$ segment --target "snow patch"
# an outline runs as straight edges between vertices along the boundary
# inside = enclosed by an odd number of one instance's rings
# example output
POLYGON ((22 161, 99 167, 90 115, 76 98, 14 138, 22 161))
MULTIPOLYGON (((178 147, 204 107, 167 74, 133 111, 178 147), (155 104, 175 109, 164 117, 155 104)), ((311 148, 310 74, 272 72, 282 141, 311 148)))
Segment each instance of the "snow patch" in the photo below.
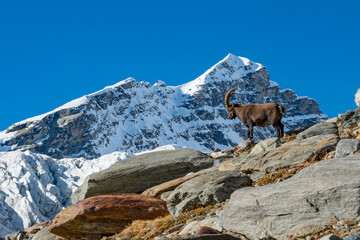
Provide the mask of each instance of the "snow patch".
POLYGON ((169 151, 173 150, 184 149, 189 148, 185 146, 182 146, 174 144, 169 144, 171 145, 166 145, 158 147, 152 150, 145 151, 133 154, 136 156, 145 154, 154 152, 165 151, 169 151))

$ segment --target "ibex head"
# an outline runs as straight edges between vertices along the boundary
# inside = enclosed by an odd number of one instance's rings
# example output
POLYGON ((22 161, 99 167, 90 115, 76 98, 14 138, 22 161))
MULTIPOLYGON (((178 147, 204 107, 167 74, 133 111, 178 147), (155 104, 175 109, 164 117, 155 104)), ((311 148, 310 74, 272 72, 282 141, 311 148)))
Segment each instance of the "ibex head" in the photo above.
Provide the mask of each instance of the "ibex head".
POLYGON ((230 105, 229 101, 231 96, 235 94, 235 93, 232 92, 235 90, 236 90, 236 88, 232 88, 234 89, 231 89, 226 93, 225 98, 225 106, 227 110, 229 115, 229 119, 234 119, 236 118, 236 114, 235 110, 234 103, 233 103, 230 105))

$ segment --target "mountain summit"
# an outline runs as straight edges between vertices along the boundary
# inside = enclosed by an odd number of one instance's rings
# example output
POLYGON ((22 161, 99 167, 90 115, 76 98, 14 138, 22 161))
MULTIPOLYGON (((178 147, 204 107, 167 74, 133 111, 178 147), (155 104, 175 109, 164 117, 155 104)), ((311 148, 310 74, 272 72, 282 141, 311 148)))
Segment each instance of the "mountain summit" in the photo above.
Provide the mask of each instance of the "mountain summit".
MULTIPOLYGON (((239 120, 229 120, 224 104, 224 96, 229 89, 236 87, 238 94, 231 99, 242 104, 255 103, 275 102, 284 106, 286 110, 283 119, 285 131, 314 124, 326 118, 321 112, 316 101, 307 97, 299 97, 290 89, 281 89, 277 83, 271 81, 265 67, 248 59, 230 54, 196 79, 180 86, 166 86, 165 82, 159 81, 152 86, 147 82, 137 82, 134 78, 129 78, 99 91, 74 100, 50 112, 16 123, 0 133, 0 151, 27 150, 48 155, 55 158, 76 157, 95 158, 115 151, 133 153, 150 150, 163 145, 172 144, 193 148, 202 151, 210 151, 216 148, 231 148, 237 144, 246 137, 246 129, 239 120)), ((262 139, 276 134, 270 126, 269 128, 255 128, 254 135, 254 140, 262 139)))
POLYGON ((236 56, 230 53, 222 60, 206 71, 206 72, 196 79, 181 86, 181 89, 184 94, 188 94, 192 95, 198 90, 200 90, 202 85, 209 83, 219 81, 224 81, 224 79, 228 80, 226 81, 237 80, 249 74, 257 71, 264 67, 263 65, 253 62, 246 58, 236 56))

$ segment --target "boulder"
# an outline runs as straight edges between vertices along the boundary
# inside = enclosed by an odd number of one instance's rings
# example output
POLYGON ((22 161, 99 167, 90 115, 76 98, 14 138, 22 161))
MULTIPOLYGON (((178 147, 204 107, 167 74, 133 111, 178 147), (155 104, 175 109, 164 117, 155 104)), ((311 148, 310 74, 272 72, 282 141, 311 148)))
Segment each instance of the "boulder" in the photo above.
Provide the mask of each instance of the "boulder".
POLYGON ((337 145, 336 149, 336 153, 335 157, 343 157, 356 153, 356 152, 360 151, 360 139, 341 139, 337 145))
POLYGON ((357 91, 357 93, 355 95, 355 101, 356 105, 360 108, 360 87, 357 91))
POLYGON ((341 118, 339 130, 340 132, 340 136, 343 138, 359 138, 360 136, 360 110, 355 110, 357 111, 348 111, 339 118, 341 118))
POLYGON ((17 231, 19 232, 16 232, 9 234, 5 236, 5 240, 22 240, 27 236, 26 232, 22 231, 17 231))
MULTIPOLYGON (((195 234, 200 235, 200 234, 199 230, 204 227, 212 227, 212 226, 216 219, 216 217, 212 217, 199 221, 193 221, 186 225, 181 231, 178 235, 183 236, 189 235, 193 235, 195 234)), ((214 229, 217 233, 221 233, 220 232, 214 229)))
POLYGON ((86 198, 99 195, 118 193, 141 193, 147 189, 165 182, 184 176, 189 173, 198 171, 202 169, 208 168, 213 166, 213 160, 205 154, 191 149, 176 150, 156 152, 140 155, 117 162, 107 169, 91 175, 87 177, 81 187, 76 190, 71 197, 72 202, 75 203, 86 198))
POLYGON ((261 141, 254 146, 254 147, 250 153, 252 155, 257 155, 266 151, 268 151, 276 148, 282 145, 280 138, 276 137, 272 137, 274 138, 271 138, 261 141))
POLYGON ((360 240, 360 234, 357 234, 353 235, 349 235, 343 238, 345 240, 360 240))
POLYGON ((206 169, 193 173, 187 174, 186 176, 169 181, 153 187, 144 191, 142 195, 150 196, 160 198, 161 195, 165 192, 171 191, 175 189, 178 186, 183 183, 200 175, 217 170, 214 166, 213 168, 206 169))
POLYGON ((213 152, 209 154, 213 159, 229 158, 235 157, 234 156, 233 152, 225 150, 223 151, 213 152))
POLYGON ((24 239, 39 240, 65 240, 65 239, 50 233, 47 229, 51 223, 51 221, 45 221, 27 228, 22 231, 16 232, 6 235, 5 239, 8 240, 20 240, 24 239))
POLYGON ((318 124, 317 124, 305 130, 297 135, 296 139, 299 141, 300 141, 307 138, 320 135, 324 135, 333 134, 338 135, 338 128, 336 122, 332 121, 328 121, 330 122, 326 122, 318 124))
POLYGON ((166 198, 168 210, 174 216, 178 216, 181 212, 192 210, 200 207, 223 202, 230 198, 231 193, 237 189, 251 185, 252 181, 249 177, 234 171, 217 171, 201 175, 182 184, 172 191, 166 198))
POLYGON ((339 136, 332 134, 327 135, 320 135, 307 138, 299 142, 295 140, 286 143, 275 149, 269 150, 257 155, 249 155, 229 160, 221 164, 219 168, 221 170, 235 170, 253 174, 251 174, 252 180, 256 182, 267 173, 269 173, 279 169, 289 167, 296 164, 303 164, 317 154, 325 151, 329 152, 335 150, 337 144, 339 140, 339 136))
POLYGON ((172 238, 165 237, 160 237, 155 239, 158 240, 246 240, 245 238, 239 237, 234 236, 229 234, 205 234, 201 235, 196 235, 184 237, 174 237, 176 238, 170 237, 172 238))
POLYGON ((343 240, 343 239, 333 234, 328 234, 328 235, 321 237, 320 240, 343 240))
POLYGON ((277 239, 282 239, 293 235, 295 230, 311 226, 324 225, 328 225, 335 219, 339 219, 359 216, 360 202, 360 193, 359 189, 360 183, 360 158, 350 157, 333 159, 316 163, 304 169, 292 178, 279 183, 266 185, 261 187, 243 188, 238 190, 233 193, 227 206, 219 215, 217 219, 216 224, 229 231, 242 234, 251 239, 260 239, 266 236, 271 236, 277 239))
POLYGON ((32 240, 66 240, 66 239, 56 235, 52 233, 47 229, 50 227, 46 227, 35 234, 31 239, 32 240))
POLYGON ((159 199, 138 194, 116 194, 112 195, 107 195, 92 197, 79 202, 61 211, 54 219, 49 229, 51 233, 70 239, 99 239, 104 236, 112 235, 121 231, 134 220, 142 220, 153 219, 157 217, 163 216, 168 214, 165 202, 159 199))
POLYGON ((240 151, 251 148, 254 144, 253 140, 249 139, 248 139, 241 141, 236 147, 237 151, 240 151))

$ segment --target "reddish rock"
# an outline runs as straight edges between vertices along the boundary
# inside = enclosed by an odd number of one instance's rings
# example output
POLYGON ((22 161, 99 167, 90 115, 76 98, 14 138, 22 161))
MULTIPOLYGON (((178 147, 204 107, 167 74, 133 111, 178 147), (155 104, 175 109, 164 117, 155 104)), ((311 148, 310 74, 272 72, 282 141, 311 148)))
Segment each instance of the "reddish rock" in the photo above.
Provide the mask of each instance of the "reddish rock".
POLYGON ((112 195, 105 195, 93 197, 83 200, 61 211, 54 219, 49 229, 51 233, 70 239, 99 239, 104 236, 112 235, 119 232, 134 220, 141 220, 152 219, 169 214, 165 202, 159 199, 138 194, 116 194, 112 195))

